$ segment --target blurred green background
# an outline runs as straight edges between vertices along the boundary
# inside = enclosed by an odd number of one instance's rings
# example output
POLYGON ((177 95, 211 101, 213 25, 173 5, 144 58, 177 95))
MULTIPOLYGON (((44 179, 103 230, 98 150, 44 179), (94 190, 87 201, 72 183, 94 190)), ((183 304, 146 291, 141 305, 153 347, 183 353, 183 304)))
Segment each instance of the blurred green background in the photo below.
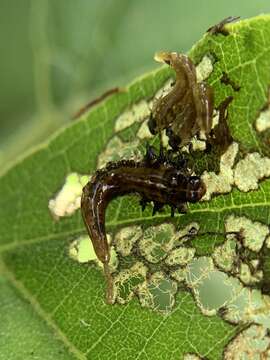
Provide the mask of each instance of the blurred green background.
POLYGON ((87 102, 112 87, 124 85, 135 77, 158 66, 153 60, 153 55, 156 51, 165 49, 186 52, 203 34, 207 28, 230 15, 239 15, 244 18, 270 12, 270 0, 249 1, 245 0, 166 0, 5 0, 0 0, 0 43, 1 49, 0 64, 1 68, 0 107, 0 173, 8 163, 33 145, 44 140, 60 126, 71 121, 72 115, 87 102))

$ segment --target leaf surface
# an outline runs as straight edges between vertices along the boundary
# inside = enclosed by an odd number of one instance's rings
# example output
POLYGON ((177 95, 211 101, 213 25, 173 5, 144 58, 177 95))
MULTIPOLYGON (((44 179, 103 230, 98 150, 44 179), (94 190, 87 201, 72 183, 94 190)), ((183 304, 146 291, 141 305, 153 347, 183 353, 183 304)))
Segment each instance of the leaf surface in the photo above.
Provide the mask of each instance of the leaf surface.
MULTIPOLYGON (((187 352, 211 359, 221 359, 225 346, 243 327, 230 324, 217 315, 205 316, 198 307, 191 293, 179 287, 172 311, 165 315, 141 306, 136 298, 124 305, 104 305, 105 282, 101 270, 95 263, 83 264, 73 260, 69 255, 70 244, 80 235, 86 234, 80 212, 56 220, 48 209, 49 202, 62 187, 69 173, 90 174, 96 170, 104 153, 108 157, 108 144, 112 141, 122 141, 117 149, 126 152, 132 145, 143 153, 145 144, 138 139, 138 130, 141 125, 141 112, 146 111, 150 101, 174 74, 165 66, 159 70, 144 76, 92 108, 71 126, 62 130, 7 171, 0 179, 0 243, 2 276, 0 296, 1 310, 6 317, 18 321, 16 308, 22 305, 24 314, 23 322, 26 326, 37 327, 36 337, 44 331, 43 343, 52 350, 43 353, 43 359, 50 359, 55 348, 62 353, 63 358, 101 359, 181 359, 187 352), (119 130, 116 125, 120 116, 131 123, 119 130), (5 298, 9 298, 15 309, 5 309, 5 298)), ((197 65, 205 54, 215 60, 213 70, 207 80, 214 88, 216 106, 227 96, 233 95, 234 99, 229 111, 229 125, 234 139, 239 143, 240 155, 244 157, 247 152, 258 152, 263 156, 270 155, 265 134, 257 132, 254 123, 267 102, 270 79, 270 16, 261 16, 250 20, 246 20, 229 26, 230 35, 204 36, 189 53, 197 65), (226 84, 220 80, 224 71, 232 83, 226 84), (235 90, 233 84, 237 84, 241 90, 235 90)), ((107 229, 112 234, 125 226, 140 225, 144 229, 151 225, 170 221, 178 229, 193 222, 199 223, 201 232, 224 232, 224 224, 229 215, 242 216, 269 226, 270 180, 260 182, 258 189, 245 193, 235 188, 228 194, 216 196, 211 200, 189 206, 189 214, 176 216, 172 221, 168 211, 158 214, 152 219, 150 206, 142 213, 137 196, 127 196, 113 200, 107 211, 106 223, 107 229)), ((209 255, 220 241, 217 237, 207 237, 202 245, 199 237, 195 237, 193 243, 198 255, 209 255)), ((35 350, 35 336, 28 343, 18 336, 18 353, 24 346, 29 348, 29 354, 35 350)), ((10 339, 8 343, 12 346, 12 336, 17 336, 10 327, 10 339)))

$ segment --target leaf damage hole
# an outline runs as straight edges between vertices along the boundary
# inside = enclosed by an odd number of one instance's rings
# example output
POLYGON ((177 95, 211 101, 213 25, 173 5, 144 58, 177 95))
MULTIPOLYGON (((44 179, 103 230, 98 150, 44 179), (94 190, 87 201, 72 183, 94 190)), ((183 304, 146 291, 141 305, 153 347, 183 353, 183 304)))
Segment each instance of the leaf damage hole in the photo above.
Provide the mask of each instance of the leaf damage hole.
POLYGON ((259 187, 259 181, 270 177, 270 158, 262 156, 258 152, 249 153, 242 159, 241 159, 234 165, 236 159, 238 154, 239 147, 237 143, 233 142, 228 148, 226 152, 220 157, 220 169, 219 173, 203 171, 202 179, 206 185, 207 192, 201 200, 202 201, 208 201, 215 195, 229 193, 234 185, 242 192, 247 192, 253 190, 257 190, 259 187))
POLYGON ((209 201, 213 195, 227 193, 232 190, 232 186, 234 182, 234 176, 233 167, 238 151, 239 147, 237 143, 233 142, 228 148, 226 152, 221 156, 220 161, 220 170, 218 175, 214 172, 209 172, 205 171, 202 176, 202 180, 204 181, 207 190, 205 196, 200 200, 205 201, 209 201))
POLYGON ((142 100, 131 106, 131 108, 122 113, 116 120, 114 129, 116 133, 120 132, 130 127, 135 123, 143 123, 144 120, 149 118, 153 104, 153 101, 167 94, 170 90, 173 79, 171 78, 166 81, 162 87, 152 96, 153 100, 145 101, 147 100, 142 100))
POLYGON ((49 200, 48 207, 51 213, 56 220, 62 217, 69 216, 73 215, 75 211, 80 208, 81 196, 83 187, 85 186, 89 179, 89 175, 82 175, 75 173, 70 173, 65 177, 64 184, 55 197, 49 200))
POLYGON ((243 246, 244 246, 252 251, 257 252, 261 250, 266 238, 269 234, 269 227, 259 222, 255 222, 246 217, 242 217, 233 215, 231 215, 225 219, 225 228, 227 233, 238 232, 241 236, 243 240, 243 246))
POLYGON ((99 154, 97 164, 97 168, 103 168, 108 162, 121 160, 125 158, 128 159, 132 159, 136 161, 139 161, 143 159, 144 154, 140 151, 139 146, 139 140, 135 139, 129 142, 128 144, 121 140, 119 136, 113 136, 107 144, 104 151, 99 154))
POLYGON ((114 301, 123 304, 127 303, 135 296, 137 296, 142 306, 147 307, 159 312, 166 313, 170 312, 174 306, 177 289, 177 280, 172 278, 163 270, 167 267, 173 267, 186 264, 192 259, 195 253, 195 249, 190 248, 186 249, 182 245, 197 233, 199 229, 199 225, 193 222, 176 232, 175 226, 169 223, 149 227, 143 231, 140 226, 132 226, 123 228, 116 233, 112 241, 118 254, 119 262, 119 267, 114 276, 114 301), (121 264, 125 267, 123 270, 121 264))
POLYGON ((150 115, 150 109, 149 104, 146 100, 142 100, 137 103, 133 105, 130 109, 124 112, 116 119, 115 126, 115 132, 119 132, 129 127, 135 123, 136 122, 141 122, 150 115))
POLYGON ((175 297, 177 290, 177 282, 171 279, 161 272, 156 272, 146 281, 139 286, 138 292, 139 300, 142 306, 145 307, 150 308, 156 311, 161 312, 165 314, 169 313, 173 309, 175 302, 175 297))
POLYGON ((263 275, 259 256, 249 258, 249 252, 257 255, 268 242, 269 234, 269 227, 261 223, 252 221, 245 217, 230 215, 225 220, 225 240, 221 245, 216 247, 211 257, 207 256, 196 257, 196 248, 185 246, 188 241, 199 232, 199 223, 191 223, 177 231, 172 223, 151 226, 144 230, 139 225, 123 228, 116 233, 112 241, 117 252, 118 266, 112 270, 114 281, 114 301, 124 305, 133 298, 138 297, 141 305, 162 313, 168 313, 173 309, 176 293, 181 289, 190 289, 193 294, 197 304, 204 315, 211 316, 218 314, 228 321, 234 323, 247 323, 253 321, 270 328, 270 299, 269 294, 261 294, 260 287, 263 275), (258 289, 254 289, 255 284, 258 289))
MULTIPOLYGON (((98 260, 91 241, 89 239, 89 235, 85 236, 81 236, 75 239, 70 243, 68 251, 70 258, 80 263, 87 263, 93 260, 100 268, 103 272, 103 263, 98 260)), ((118 259, 117 254, 113 246, 111 244, 111 251, 110 268, 113 273, 118 267, 118 259)), ((110 245, 112 241, 112 236, 109 234, 107 234, 107 238, 110 245)))
POLYGON ((204 358, 202 358, 199 356, 193 353, 186 353, 184 356, 183 360, 204 360, 204 358))
POLYGON ((213 70, 213 61, 212 56, 206 55, 202 58, 202 59, 200 63, 196 66, 196 71, 197 81, 200 82, 204 81, 205 80, 209 77, 213 70))
POLYGON ((258 189, 259 185, 259 181, 266 178, 270 176, 270 158, 261 156, 259 153, 255 152, 256 153, 251 153, 247 154, 245 158, 241 160, 236 164, 234 172, 234 181, 239 190, 245 192, 258 189))
POLYGON ((261 111, 255 122, 255 129, 260 133, 264 132, 269 129, 270 129, 270 89, 268 92, 268 100, 266 104, 261 111))
POLYGON ((266 328, 260 325, 252 324, 246 329, 241 332, 229 343, 225 349, 224 354, 224 360, 257 360, 264 359, 266 360, 270 358, 270 338, 266 328))
POLYGON ((246 287, 235 277, 227 274, 219 270, 215 267, 212 259, 208 257, 202 257, 192 260, 185 272, 185 281, 190 289, 191 289, 197 304, 204 315, 211 316, 217 314, 221 316, 227 321, 235 324, 255 322, 262 325, 267 328, 270 328, 270 320, 269 316, 270 306, 270 297, 266 295, 262 295, 259 290, 246 287))

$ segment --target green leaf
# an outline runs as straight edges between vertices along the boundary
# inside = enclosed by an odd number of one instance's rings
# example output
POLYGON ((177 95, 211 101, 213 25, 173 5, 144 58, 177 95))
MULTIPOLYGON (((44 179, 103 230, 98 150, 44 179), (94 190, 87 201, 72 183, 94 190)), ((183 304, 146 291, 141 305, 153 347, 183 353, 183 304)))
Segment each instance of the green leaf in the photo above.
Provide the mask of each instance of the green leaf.
MULTIPOLYGON (((224 270, 224 264, 219 261, 218 251, 232 257, 235 239, 225 248, 225 232, 243 232, 242 249, 246 251, 242 265, 256 259, 263 264, 263 283, 266 290, 269 258, 266 241, 269 222, 270 181, 266 179, 260 182, 257 188, 245 193, 242 188, 249 183, 242 180, 239 172, 239 181, 228 194, 219 194, 210 200, 189 206, 189 212, 172 220, 168 211, 152 217, 150 206, 142 213, 136 196, 126 196, 112 201, 107 211, 106 225, 118 254, 114 266, 122 292, 123 304, 106 305, 104 276, 97 262, 83 263, 75 257, 85 232, 80 213, 69 208, 69 217, 60 206, 55 213, 55 197, 66 181, 65 191, 77 191, 85 180, 78 175, 91 174, 106 161, 124 156, 129 157, 134 153, 141 156, 145 147, 145 119, 149 113, 150 101, 174 74, 166 67, 144 76, 92 108, 71 126, 64 129, 7 171, 0 179, 0 244, 2 277, 0 295, 1 313, 16 325, 19 318, 17 306, 25 314, 20 325, 25 329, 37 329, 34 336, 25 340, 14 331, 14 326, 3 330, 6 334, 5 351, 13 351, 14 358, 24 351, 26 360, 36 348, 36 339, 42 332, 42 346, 48 345, 41 358, 49 359, 60 351, 58 358, 101 359, 181 359, 187 352, 211 359, 221 359, 226 346, 252 319, 225 321, 226 316, 218 316, 208 298, 208 305, 202 305, 203 289, 199 300, 195 292, 200 290, 192 279, 179 280, 193 253, 194 276, 199 262, 213 257, 219 276, 241 278, 244 290, 251 287, 248 281, 244 282, 243 275, 224 270), (192 236, 183 233, 192 223, 200 231, 192 236), (4 306, 9 298, 14 308, 4 306), (256 230, 255 235, 249 235, 253 226, 256 230), (170 261, 166 261, 166 250, 170 255, 170 261), (18 345, 13 349, 14 336, 18 345), (130 242, 130 249, 125 248, 130 242)), ((250 19, 229 26, 230 35, 207 35, 191 50, 190 55, 197 65, 206 55, 214 61, 213 70, 207 80, 214 88, 216 106, 229 94, 234 98, 229 110, 229 124, 233 137, 240 149, 236 157, 237 164, 255 151, 259 153, 257 163, 261 174, 254 174, 252 162, 243 162, 245 171, 259 179, 270 176, 263 172, 268 159, 267 135, 256 130, 255 122, 261 111, 266 105, 270 80, 270 15, 250 19), (223 73, 227 74, 230 84, 220 81, 223 73)), ((205 169, 200 164, 201 172, 211 169, 212 158, 208 161, 206 156, 205 169)), ((204 153, 196 161, 204 164, 204 153)), ((222 160, 216 158, 218 165, 223 166, 222 160)), ((255 286, 260 292, 260 281, 255 286)))
POLYGON ((0 311, 1 317, 0 328, 1 338, 0 336, 1 357, 4 359, 45 359, 74 359, 75 357, 70 354, 63 343, 61 338, 56 336, 54 332, 48 326, 45 321, 41 319, 30 304, 21 297, 17 290, 12 287, 5 278, 1 276, 0 279, 1 292, 0 301, 0 311))

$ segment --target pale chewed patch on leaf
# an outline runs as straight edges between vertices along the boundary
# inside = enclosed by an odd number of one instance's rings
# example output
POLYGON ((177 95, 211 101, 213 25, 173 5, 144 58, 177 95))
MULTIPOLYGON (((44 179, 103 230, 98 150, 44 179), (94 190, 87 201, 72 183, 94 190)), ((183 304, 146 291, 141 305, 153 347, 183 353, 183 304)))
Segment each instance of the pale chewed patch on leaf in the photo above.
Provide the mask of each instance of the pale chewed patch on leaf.
POLYGON ((127 304, 136 294, 142 306, 148 307, 154 310, 167 313, 171 311, 175 302, 175 295, 177 291, 177 283, 181 281, 179 265, 183 269, 183 265, 188 263, 193 257, 195 253, 195 249, 191 248, 187 249, 181 246, 183 243, 199 232, 199 223, 193 222, 180 229, 177 232, 174 224, 170 223, 166 223, 149 227, 143 231, 141 227, 136 225, 123 228, 115 233, 112 243, 116 249, 118 256, 118 268, 113 275, 114 289, 114 301, 120 304, 127 304), (139 255, 138 261, 133 265, 121 270, 121 263, 125 266, 131 261, 129 257, 125 262, 123 257, 131 255, 134 247, 136 251, 132 256, 136 257, 137 252, 139 255), (171 275, 160 270, 163 266, 172 268, 173 273, 176 267, 179 274, 171 275), (141 262, 143 256, 144 263, 141 262))
POLYGON ((122 256, 126 256, 130 255, 133 245, 142 238, 143 234, 143 232, 140 226, 128 226, 130 227, 125 227, 120 230, 115 234, 114 241, 116 249, 122 256))
POLYGON ((224 360, 265 360, 270 359, 270 338, 264 326, 253 324, 246 329, 239 333, 227 346, 224 352, 224 360))
POLYGON ((70 244, 69 249, 69 256, 76 261, 80 262, 81 263, 85 263, 91 261, 91 260, 98 261, 92 244, 90 240, 88 235, 86 236, 81 236, 76 239, 70 244))
MULTIPOLYGON (((212 316, 216 314, 216 309, 224 305, 224 300, 220 298, 220 296, 211 296, 209 292, 209 286, 213 280, 216 271, 213 262, 211 258, 205 257, 199 257, 201 258, 194 259, 188 264, 185 273, 185 282, 191 290, 193 294, 197 304, 201 310, 203 314, 208 316, 212 316)), ((225 286, 223 286, 223 292, 227 293, 229 289, 225 286)), ((223 281, 223 273, 220 272, 220 276, 219 281, 223 281)))
POLYGON ((222 194, 230 192, 234 183, 234 176, 233 167, 238 151, 239 147, 237 143, 233 142, 228 148, 226 152, 221 156, 220 163, 220 170, 219 174, 212 172, 204 172, 202 176, 202 180, 204 181, 207 190, 205 195, 203 196, 202 201, 206 201, 210 200, 213 194, 222 194))
POLYGON ((216 247, 213 253, 212 257, 215 263, 218 267, 219 268, 227 272, 232 272, 234 269, 234 265, 237 259, 236 246, 237 245, 234 236, 229 236, 229 238, 221 245, 216 247))
POLYGON ((153 136, 150 131, 148 125, 148 118, 147 120, 143 121, 138 131, 137 132, 136 136, 140 139, 142 140, 145 139, 149 139, 153 137, 153 136))
POLYGON ((136 262, 130 269, 126 269, 121 271, 114 277, 113 281, 114 285, 113 284, 114 300, 121 304, 125 304, 131 300, 134 296, 138 288, 139 284, 144 283, 148 269, 142 262, 136 262))
POLYGON ((182 266, 178 268, 170 273, 170 276, 175 279, 178 283, 185 283, 186 279, 187 279, 188 273, 189 271, 187 266, 182 266))
MULTIPOLYGON (((80 263, 85 263, 93 261, 103 270, 103 264, 97 257, 91 241, 88 235, 84 235, 86 236, 81 236, 75 239, 69 246, 68 252, 70 257, 74 260, 80 263)), ((110 259, 110 263, 109 263, 111 271, 114 272, 117 268, 118 264, 118 260, 116 252, 113 246, 111 246, 110 255, 111 253, 110 259)), ((110 234, 107 234, 107 239, 110 245, 112 238, 110 234)))
POLYGON ((200 63, 196 66, 196 70, 197 80, 199 82, 201 82, 205 80, 209 77, 213 70, 213 65, 212 60, 209 56, 205 55, 202 59, 200 63))
POLYGON ((239 278, 244 284, 248 285, 252 285, 260 282, 263 278, 263 272, 262 270, 258 270, 258 265, 259 265, 258 261, 254 261, 252 265, 252 268, 255 269, 251 271, 251 269, 249 265, 243 262, 240 265, 239 274, 239 278))
POLYGON ((255 125, 255 127, 258 132, 262 132, 270 128, 270 109, 269 109, 262 111, 259 116, 256 120, 255 125))
MULTIPOLYGON (((237 279, 233 277, 227 277, 226 283, 230 285, 232 292, 231 291, 232 296, 228 297, 225 301, 225 307, 226 311, 223 312, 222 316, 225 320, 236 324, 241 323, 247 324, 253 322, 260 324, 266 328, 270 329, 270 319, 269 315, 270 311, 270 298, 266 295, 262 295, 260 291, 258 290, 246 287, 237 279)), ((218 292, 221 289, 218 287, 218 292)))
POLYGON ((49 200, 48 206, 50 211, 55 219, 59 219, 60 217, 71 216, 74 212, 80 208, 81 196, 83 188, 89 180, 89 175, 82 175, 75 173, 70 173, 66 178, 63 186, 59 192, 57 193, 55 197, 49 200))
POLYGON ((259 186, 259 181, 270 176, 270 159, 266 157, 262 157, 259 153, 250 153, 243 159, 238 162, 233 170, 234 162, 238 152, 238 143, 232 143, 221 157, 220 162, 220 171, 217 175, 215 172, 203 172, 202 179, 206 185, 207 192, 202 199, 202 201, 207 201, 211 199, 212 195, 228 193, 232 190, 232 186, 235 185, 240 191, 247 192, 251 190, 257 190, 259 186))
POLYGON ((195 254, 196 250, 195 248, 182 247, 178 247, 178 248, 172 250, 169 254, 165 260, 165 263, 169 266, 181 265, 182 266, 188 264, 193 258, 195 254))
POLYGON ((197 234, 198 234, 200 226, 199 225, 197 222, 191 222, 183 228, 178 230, 176 237, 177 238, 176 245, 181 244, 182 244, 188 240, 190 239, 190 237, 194 236, 197 234))
POLYGON ((235 168, 234 173, 234 181, 239 190, 245 192, 258 189, 259 185, 259 180, 270 176, 270 159, 266 157, 262 157, 259 153, 255 152, 256 153, 250 153, 243 159, 238 162, 235 168))
POLYGON ((183 360, 204 360, 204 359, 197 355, 192 353, 188 353, 184 355, 183 360))
POLYGON ((141 100, 141 101, 135 104, 128 110, 123 113, 116 119, 115 126, 115 132, 118 132, 123 130, 131 126, 132 125, 136 122, 141 122, 150 115, 150 109, 149 104, 146 100, 141 100))
POLYGON ((142 255, 145 259, 151 263, 157 263, 165 259, 170 252, 175 246, 180 245, 186 241, 192 236, 193 236, 198 232, 199 226, 197 223, 191 223, 184 228, 177 231, 176 230, 174 225, 170 223, 165 223, 163 224, 149 227, 144 231, 143 236, 139 242, 139 248, 142 255))
POLYGON ((138 294, 140 302, 143 307, 147 307, 159 312, 167 313, 171 311, 175 303, 175 297, 177 290, 177 283, 169 278, 162 272, 156 272, 146 281, 139 286, 138 290, 138 294))
POLYGON ((165 223, 157 226, 151 226, 147 228, 144 232, 142 237, 139 243, 139 248, 142 255, 146 260, 152 263, 157 263, 165 258, 170 250, 174 247, 175 232, 175 228, 173 224, 169 223, 165 223))
POLYGON ((101 168, 105 167, 108 162, 113 161, 118 161, 124 159, 133 159, 134 161, 138 161, 143 159, 143 155, 138 148, 139 146, 139 140, 135 139, 127 144, 121 140, 118 136, 114 136, 108 143, 104 151, 99 155, 97 164, 97 168, 101 168))
POLYGON ((187 285, 191 290, 198 305, 204 315, 211 316, 218 314, 227 321, 237 324, 246 324, 253 322, 260 324, 266 328, 270 328, 270 319, 269 315, 270 309, 270 297, 266 295, 262 295, 260 291, 255 289, 249 288, 243 285, 238 278, 229 275, 219 270, 215 267, 211 258, 207 257, 202 257, 194 259, 189 263, 185 272, 185 281, 187 285))
POLYGON ((243 238, 243 242, 244 246, 251 250, 256 252, 260 251, 266 238, 269 234, 269 227, 259 222, 255 222, 246 217, 243 217, 231 215, 225 219, 225 228, 227 233, 234 232, 239 233, 242 238, 243 238))
POLYGON ((236 235, 230 234, 226 236, 226 241, 221 245, 216 247, 212 256, 214 262, 218 269, 223 271, 228 272, 232 275, 236 276, 245 284, 250 286, 260 282, 263 278, 263 274, 262 270, 259 270, 259 260, 254 259, 245 264, 244 260, 240 255, 244 250, 242 245, 236 235))
POLYGON ((191 144, 193 151, 204 151, 206 148, 206 142, 203 140, 198 139, 194 137, 191 140, 191 144))

